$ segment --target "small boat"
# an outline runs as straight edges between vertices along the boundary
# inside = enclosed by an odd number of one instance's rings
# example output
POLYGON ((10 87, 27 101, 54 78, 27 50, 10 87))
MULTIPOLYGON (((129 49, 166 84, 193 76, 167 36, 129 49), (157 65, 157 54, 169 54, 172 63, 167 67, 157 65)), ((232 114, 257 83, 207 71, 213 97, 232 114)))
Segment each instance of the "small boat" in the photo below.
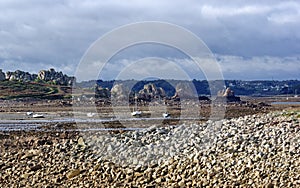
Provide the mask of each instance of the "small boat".
POLYGON ((166 118, 170 117, 170 114, 166 112, 167 113, 164 113, 162 114, 164 118, 166 118))
POLYGON ((138 111, 134 111, 130 114, 133 116, 139 116, 143 113, 141 111, 137 110, 138 111))
POLYGON ((96 114, 97 113, 87 113, 87 117, 94 117, 96 114))
POLYGON ((32 116, 33 114, 33 112, 26 112, 27 117, 28 116, 32 116))
POLYGON ((44 115, 42 114, 33 114, 32 117, 35 118, 44 118, 44 115))

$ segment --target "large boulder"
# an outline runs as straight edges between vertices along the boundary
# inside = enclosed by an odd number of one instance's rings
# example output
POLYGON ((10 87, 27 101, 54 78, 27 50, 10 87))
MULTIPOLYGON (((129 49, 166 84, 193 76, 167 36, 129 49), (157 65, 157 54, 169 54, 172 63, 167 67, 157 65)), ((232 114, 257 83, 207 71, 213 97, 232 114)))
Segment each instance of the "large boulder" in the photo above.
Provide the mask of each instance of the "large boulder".
POLYGON ((6 79, 5 73, 2 72, 2 69, 0 69, 0 81, 2 81, 6 79))

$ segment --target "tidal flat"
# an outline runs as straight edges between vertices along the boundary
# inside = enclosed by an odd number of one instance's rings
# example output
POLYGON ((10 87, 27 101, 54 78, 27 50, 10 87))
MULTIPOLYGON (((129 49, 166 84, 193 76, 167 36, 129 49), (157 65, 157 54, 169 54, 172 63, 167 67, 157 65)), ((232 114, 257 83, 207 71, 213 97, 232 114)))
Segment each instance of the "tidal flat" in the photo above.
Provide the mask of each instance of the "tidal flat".
MULTIPOLYGON (((104 126, 105 130, 98 131, 90 130, 83 131, 77 128, 84 128, 74 122, 55 122, 55 120, 73 118, 71 107, 64 107, 58 102, 50 102, 40 101, 34 104, 18 103, 7 106, 2 105, 1 121, 39 121, 40 127, 29 130, 3 130, 0 134, 0 170, 0 187, 122 187, 230 187, 234 186, 247 187, 263 186, 268 187, 300 187, 300 108, 296 106, 279 105, 271 106, 262 104, 256 99, 244 104, 229 104, 224 119, 218 120, 202 120, 190 122, 170 121, 161 121, 139 129, 126 130, 121 127, 109 128, 118 125, 118 123, 109 123, 104 126), (35 112, 43 113, 46 117, 36 120, 24 114, 30 109, 35 112)), ((98 125, 96 124, 85 124, 86 128, 98 125)), ((110 113, 107 106, 106 113, 110 113)))

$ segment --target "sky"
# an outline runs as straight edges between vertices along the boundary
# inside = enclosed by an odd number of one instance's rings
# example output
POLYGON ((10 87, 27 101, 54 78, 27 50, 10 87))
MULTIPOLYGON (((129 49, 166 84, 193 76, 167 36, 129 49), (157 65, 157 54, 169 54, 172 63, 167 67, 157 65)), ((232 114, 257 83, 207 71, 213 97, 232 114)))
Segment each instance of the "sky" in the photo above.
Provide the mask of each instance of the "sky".
MULTIPOLYGON (((210 1, 194 0, 162 0, 158 1, 152 0, 103 0, 99 1, 89 0, 28 0, 24 1, 10 0, 0 0, 0 68, 4 71, 13 71, 18 69, 37 74, 39 70, 52 68, 70 75, 74 75, 80 61, 89 48, 95 41, 111 31, 123 25, 146 21, 156 21, 174 24, 189 30, 203 41, 213 54, 220 67, 222 73, 225 79, 254 80, 273 79, 277 80, 300 79, 300 1, 282 1, 278 0, 254 1, 241 0, 237 1, 228 1, 214 0, 210 1)), ((121 70, 134 61, 147 57, 160 57, 179 64, 184 64, 185 69, 191 70, 189 73, 191 77, 200 78, 198 70, 194 69, 190 59, 177 50, 147 44, 141 47, 129 47, 110 61, 105 68, 104 79, 114 79, 121 70)), ((159 67, 160 63, 153 63, 159 67)), ((86 79, 94 79, 87 76, 86 79)))

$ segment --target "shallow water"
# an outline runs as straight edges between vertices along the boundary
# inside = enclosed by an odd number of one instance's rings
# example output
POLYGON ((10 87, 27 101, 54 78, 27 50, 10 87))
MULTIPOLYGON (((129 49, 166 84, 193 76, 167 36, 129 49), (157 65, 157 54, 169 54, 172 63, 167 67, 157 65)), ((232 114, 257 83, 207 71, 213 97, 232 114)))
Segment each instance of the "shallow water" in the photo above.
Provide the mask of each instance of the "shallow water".
POLYGON ((22 131, 30 131, 45 132, 49 132, 53 131, 57 132, 62 131, 78 131, 82 132, 95 131, 114 131, 118 130, 131 131, 142 130, 146 128, 134 128, 136 127, 130 128, 102 128, 104 127, 97 128, 93 127, 93 128, 86 127, 84 128, 80 128, 80 126, 73 128, 67 129, 63 129, 52 127, 55 129, 44 128, 44 125, 40 124, 35 124, 19 123, 0 123, 0 132, 22 131))
POLYGON ((288 101, 284 102, 272 102, 271 105, 300 105, 300 102, 291 102, 288 101))
POLYGON ((195 118, 137 118, 119 119, 115 118, 103 119, 94 119, 88 118, 90 119, 68 118, 62 118, 58 119, 25 119, 15 120, 11 119, 7 120, 0 119, 0 131, 4 132, 15 131, 43 131, 47 132, 52 131, 79 131, 83 132, 88 131, 106 131, 123 130, 130 131, 137 130, 141 130, 149 127, 150 126, 143 127, 145 126, 138 126, 144 123, 150 125, 154 125, 155 121, 166 120, 203 120, 203 118, 193 119, 195 118), (101 123, 114 123, 115 121, 119 121, 123 123, 127 122, 135 124, 137 126, 129 126, 122 128, 105 128, 101 123), (66 129, 57 127, 55 127, 61 123, 63 124, 74 123, 80 123, 76 126, 72 127, 66 129), (141 122, 141 124, 136 124, 137 122, 141 122), (83 124, 84 126, 78 125, 83 124))
POLYGON ((37 124, 21 124, 13 123, 15 124, 0 123, 0 131, 6 132, 13 131, 22 131, 29 130, 27 131, 32 130, 39 130, 37 129, 43 125, 37 124))

